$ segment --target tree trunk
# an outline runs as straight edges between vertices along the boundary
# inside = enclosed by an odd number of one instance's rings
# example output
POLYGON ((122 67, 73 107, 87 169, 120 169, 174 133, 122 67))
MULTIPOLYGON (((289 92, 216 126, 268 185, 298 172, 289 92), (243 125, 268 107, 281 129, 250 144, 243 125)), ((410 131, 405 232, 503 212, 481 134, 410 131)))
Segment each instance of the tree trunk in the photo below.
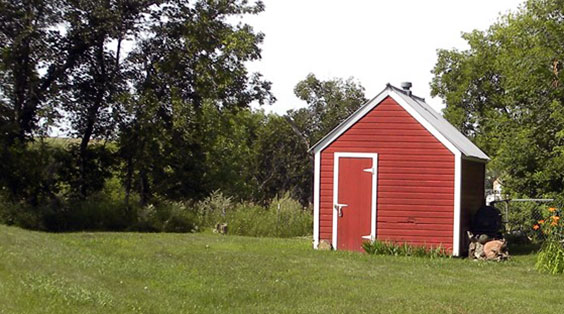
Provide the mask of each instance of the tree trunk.
POLYGON ((79 187, 80 197, 83 198, 87 196, 87 186, 86 177, 88 157, 88 145, 93 134, 95 123, 96 125, 99 110, 103 104, 104 100, 104 95, 106 91, 106 82, 109 78, 106 75, 106 71, 104 53, 104 36, 98 41, 97 48, 96 62, 95 65, 100 67, 100 71, 98 75, 95 75, 94 80, 96 88, 96 95, 90 108, 87 110, 86 125, 81 139, 79 155, 79 170, 80 176, 79 187))

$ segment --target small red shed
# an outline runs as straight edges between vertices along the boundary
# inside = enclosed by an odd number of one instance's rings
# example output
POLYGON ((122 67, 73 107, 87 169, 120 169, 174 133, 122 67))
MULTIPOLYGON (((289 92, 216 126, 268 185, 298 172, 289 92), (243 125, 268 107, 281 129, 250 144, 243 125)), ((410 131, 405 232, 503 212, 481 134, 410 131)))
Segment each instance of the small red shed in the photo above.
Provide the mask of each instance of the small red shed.
POLYGON ((484 203, 485 164, 489 157, 421 99, 410 92, 411 83, 404 83, 401 89, 388 84, 384 90, 364 105, 312 147, 315 162, 314 187, 314 248, 323 240, 329 241, 334 249, 362 251, 361 245, 363 241, 376 239, 416 245, 441 246, 451 251, 454 256, 458 256, 467 249, 466 232, 469 228, 471 215, 484 203))

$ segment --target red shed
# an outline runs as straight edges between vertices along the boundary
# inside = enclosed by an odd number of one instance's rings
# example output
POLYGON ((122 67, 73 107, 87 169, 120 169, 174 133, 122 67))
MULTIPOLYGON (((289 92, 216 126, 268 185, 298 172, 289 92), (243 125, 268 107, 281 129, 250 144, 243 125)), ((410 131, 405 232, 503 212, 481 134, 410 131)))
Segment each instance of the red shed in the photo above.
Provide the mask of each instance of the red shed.
POLYGON ((402 85, 403 90, 388 84, 386 88, 373 99, 369 101, 312 147, 315 158, 314 195, 314 248, 318 247, 320 241, 327 240, 337 249, 362 251, 361 244, 366 240, 391 241, 416 245, 441 246, 451 251, 454 256, 458 256, 467 248, 465 232, 469 227, 471 215, 484 203, 485 164, 490 158, 420 98, 413 95, 409 89, 411 84, 402 85))

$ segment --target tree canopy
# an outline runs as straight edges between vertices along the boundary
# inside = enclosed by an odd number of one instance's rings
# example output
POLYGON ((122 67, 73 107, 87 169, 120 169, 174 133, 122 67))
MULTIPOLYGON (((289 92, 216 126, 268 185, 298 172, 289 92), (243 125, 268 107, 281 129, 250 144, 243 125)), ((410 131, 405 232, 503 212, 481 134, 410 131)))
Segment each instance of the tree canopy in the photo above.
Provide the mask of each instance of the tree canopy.
POLYGON ((433 70, 434 77, 431 84, 432 94, 440 96, 447 103, 443 114, 454 125, 472 139, 492 157, 488 172, 494 177, 501 177, 506 192, 515 195, 531 197, 552 196, 563 196, 564 178, 564 91, 562 67, 564 60, 564 2, 559 0, 528 0, 518 10, 503 16, 484 32, 476 30, 462 35, 470 47, 466 50, 439 50, 437 62, 433 70))
MULTIPOLYGON (((3 44, 0 56, 0 142, 2 146, 2 186, 11 198, 17 199, 25 195, 41 195, 24 179, 38 175, 24 174, 36 158, 29 154, 29 143, 46 137, 52 127, 62 126, 68 130, 67 134, 78 139, 67 148, 71 154, 58 162, 53 161, 50 172, 41 171, 37 179, 52 182, 65 179, 65 187, 74 197, 83 198, 99 189, 112 171, 124 168, 127 193, 136 190, 146 202, 156 193, 170 197, 192 197, 206 191, 205 143, 203 106, 213 106, 221 111, 247 109, 253 101, 262 104, 274 102, 269 85, 258 73, 248 73, 245 62, 260 59, 260 48, 264 35, 247 24, 235 21, 234 17, 263 12, 263 2, 212 0, 77 0, 69 1, 47 0, 0 0, 0 40, 3 44), (107 146, 93 147, 91 140, 116 142, 119 149, 113 152, 107 146), (117 159, 111 154, 116 154, 126 160, 117 159), (65 174, 56 178, 54 173, 65 174)), ((44 190, 48 199, 60 191, 60 184, 42 184, 51 187, 44 190)), ((47 152, 36 150, 39 155, 47 152)))
MULTIPOLYGON (((313 166, 309 147, 365 102, 364 88, 353 80, 332 79, 324 81, 311 74, 296 85, 295 93, 307 106, 283 115, 265 113, 262 109, 252 109, 251 104, 271 104, 275 102, 269 83, 259 74, 247 71, 247 62, 260 60, 263 35, 236 17, 263 12, 264 6, 261 1, 233 0, 13 0, 0 0, 0 122, 0 220, 48 230, 69 230, 85 228, 127 228, 146 220, 154 205, 165 210, 157 215, 166 216, 169 202, 196 202, 212 195, 224 195, 230 200, 264 204, 284 196, 292 196, 305 206, 311 203, 313 166), (71 139, 49 138, 51 130, 58 129, 71 139)), ((175 219, 191 220, 184 213, 175 219)))

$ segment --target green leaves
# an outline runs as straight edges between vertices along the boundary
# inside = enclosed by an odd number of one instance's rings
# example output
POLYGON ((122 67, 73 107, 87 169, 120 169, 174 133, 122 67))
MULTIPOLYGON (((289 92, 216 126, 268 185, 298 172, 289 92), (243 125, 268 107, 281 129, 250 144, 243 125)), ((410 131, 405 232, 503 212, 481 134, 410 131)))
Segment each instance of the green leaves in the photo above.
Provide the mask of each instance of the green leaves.
POLYGON ((555 192, 560 194, 564 188, 560 171, 561 131, 564 127, 563 110, 564 90, 560 82, 561 78, 560 63, 564 58, 562 34, 564 30, 563 7, 559 0, 530 0, 518 11, 503 16, 486 31, 474 31, 463 35, 471 48, 465 51, 451 50, 439 50, 438 60, 433 71, 435 76, 431 84, 432 94, 440 96, 447 104, 443 114, 454 125, 473 140, 493 158, 489 168, 490 173, 503 176, 505 193, 533 197, 541 197, 555 192))
POLYGON ((306 112, 295 111, 291 111, 287 114, 291 117, 297 115, 308 115, 308 126, 303 130, 311 145, 316 142, 359 108, 366 100, 364 93, 364 88, 351 77, 347 80, 335 79, 324 81, 319 80, 314 74, 309 74, 306 78, 298 83, 294 90, 295 95, 308 104, 306 112))

